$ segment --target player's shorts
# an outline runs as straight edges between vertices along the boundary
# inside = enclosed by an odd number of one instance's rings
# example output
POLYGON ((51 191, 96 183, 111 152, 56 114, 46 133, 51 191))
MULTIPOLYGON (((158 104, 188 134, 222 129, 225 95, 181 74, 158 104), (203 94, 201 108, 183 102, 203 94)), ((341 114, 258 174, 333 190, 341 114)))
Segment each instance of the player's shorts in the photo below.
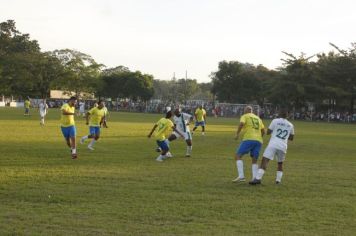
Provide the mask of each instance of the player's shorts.
POLYGON ((192 136, 190 132, 191 131, 186 132, 180 132, 185 135, 183 137, 180 134, 176 132, 173 132, 174 135, 178 138, 182 137, 183 139, 184 138, 186 140, 192 140, 192 136))
POLYGON ((25 112, 26 114, 29 113, 29 108, 25 108, 25 112))
POLYGON ((254 140, 244 140, 246 141, 242 141, 239 147, 236 152, 239 156, 242 156, 248 153, 250 153, 250 156, 256 159, 258 159, 259 155, 262 145, 262 143, 258 141, 254 140))
POLYGON ((274 160, 275 156, 277 161, 278 162, 282 162, 284 161, 286 156, 286 152, 284 151, 268 145, 263 154, 263 157, 268 158, 266 159, 274 160))
POLYGON ((76 130, 75 126, 70 126, 68 127, 61 127, 62 132, 64 137, 67 138, 75 137, 76 135, 76 130))
POLYGON ((201 126, 205 126, 205 121, 199 121, 201 122, 197 121, 195 123, 195 127, 201 126))
POLYGON ((90 135, 100 135, 100 127, 98 126, 91 126, 90 125, 89 130, 90 135))
POLYGON ((161 141, 157 140, 156 143, 157 141, 157 145, 162 149, 160 150, 167 151, 169 150, 169 147, 168 140, 165 140, 161 141))

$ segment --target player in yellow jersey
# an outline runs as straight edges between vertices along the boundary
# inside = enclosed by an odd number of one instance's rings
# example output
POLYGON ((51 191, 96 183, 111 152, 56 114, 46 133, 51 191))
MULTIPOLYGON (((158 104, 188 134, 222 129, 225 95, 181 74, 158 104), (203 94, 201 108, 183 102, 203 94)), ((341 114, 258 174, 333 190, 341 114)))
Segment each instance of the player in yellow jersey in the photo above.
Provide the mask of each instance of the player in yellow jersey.
POLYGON ((164 160, 168 157, 171 157, 169 150, 169 143, 167 137, 172 131, 173 130, 179 134, 179 135, 184 136, 182 133, 175 128, 173 122, 170 120, 172 116, 172 112, 170 107, 166 108, 166 115, 165 117, 160 119, 154 126, 148 136, 150 139, 153 133, 156 129, 158 126, 158 129, 155 134, 157 144, 160 148, 161 150, 161 154, 156 159, 156 161, 162 162, 164 160))
POLYGON ((253 114, 253 110, 251 106, 246 106, 244 111, 244 115, 240 119, 240 123, 238 127, 235 139, 239 139, 240 133, 242 137, 242 141, 237 151, 235 157, 237 167, 237 171, 238 177, 233 180, 233 182, 244 182, 245 180, 242 157, 246 154, 250 153, 250 157, 252 158, 252 180, 256 177, 258 170, 257 160, 259 156, 259 153, 261 149, 263 141, 263 135, 265 134, 264 125, 261 119, 257 115, 253 114))
POLYGON ((193 129, 193 133, 197 128, 198 126, 202 126, 202 135, 205 135, 206 116, 206 112, 202 105, 199 105, 199 106, 194 113, 196 122, 195 123, 195 127, 193 129))
POLYGON ((76 97, 71 97, 68 102, 68 103, 63 104, 61 108, 61 128, 62 132, 67 144, 71 149, 72 160, 77 158, 76 143, 76 130, 74 118, 75 112, 75 106, 77 101, 76 97))
POLYGON ((29 98, 28 96, 24 102, 25 113, 24 114, 25 116, 29 116, 30 114, 30 107, 31 103, 29 98))
POLYGON ((85 140, 89 138, 92 139, 88 146, 88 149, 93 150, 95 149, 93 147, 95 143, 100 137, 100 125, 103 121, 105 119, 105 115, 104 102, 100 100, 97 104, 99 105, 95 107, 94 107, 86 113, 86 124, 89 125, 89 135, 81 137, 80 143, 83 144, 85 140))

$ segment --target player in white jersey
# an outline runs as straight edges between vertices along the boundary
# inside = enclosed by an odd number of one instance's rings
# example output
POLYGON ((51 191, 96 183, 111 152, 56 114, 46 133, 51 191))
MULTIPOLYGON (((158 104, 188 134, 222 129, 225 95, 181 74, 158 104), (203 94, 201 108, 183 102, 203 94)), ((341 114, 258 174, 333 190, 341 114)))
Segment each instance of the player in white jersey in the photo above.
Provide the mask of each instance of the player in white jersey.
POLYGON ((40 125, 43 126, 44 126, 45 122, 45 117, 48 112, 48 105, 46 104, 46 100, 44 99, 40 102, 39 106, 40 120, 40 125))
POLYGON ((85 110, 85 103, 86 102, 82 101, 80 102, 79 103, 79 116, 83 116, 84 117, 86 115, 85 110))
POLYGON ((288 140, 294 140, 294 127, 292 123, 287 120, 288 114, 286 110, 281 110, 279 115, 280 118, 273 119, 268 129, 267 134, 271 134, 271 138, 267 147, 264 152, 262 162, 255 179, 249 182, 252 185, 260 184, 263 176, 267 167, 269 160, 277 159, 278 164, 276 176, 276 184, 280 184, 283 174, 283 163, 285 159, 287 151, 288 144, 288 140))
POLYGON ((189 122, 193 121, 193 116, 189 114, 182 112, 181 112, 180 108, 176 108, 174 112, 173 122, 177 130, 184 135, 185 136, 183 136, 176 132, 173 132, 168 139, 170 142, 180 137, 184 138, 186 142, 187 146, 186 157, 190 157, 191 156, 192 148, 192 136, 189 127, 189 122))

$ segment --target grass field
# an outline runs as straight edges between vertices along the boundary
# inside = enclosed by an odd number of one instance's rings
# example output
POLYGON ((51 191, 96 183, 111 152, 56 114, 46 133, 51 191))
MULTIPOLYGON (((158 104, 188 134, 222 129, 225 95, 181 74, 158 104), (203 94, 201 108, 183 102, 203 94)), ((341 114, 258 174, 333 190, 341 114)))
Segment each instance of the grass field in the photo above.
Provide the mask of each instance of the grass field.
MULTIPOLYGON (((208 119, 206 136, 202 137, 199 133, 194 134, 192 158, 184 158, 185 146, 182 140, 170 144, 175 157, 162 163, 156 162, 155 141, 146 137, 159 115, 127 113, 111 113, 109 128, 103 131, 102 139, 97 143, 95 151, 90 151, 84 146, 78 145, 79 158, 72 161, 59 129, 59 110, 50 110, 45 128, 40 127, 37 112, 30 117, 24 117, 22 109, 1 108, 0 113, 1 134, 0 142, 0 235, 356 235, 356 125, 296 122, 296 139, 289 147, 282 185, 274 185, 276 162, 271 162, 261 186, 250 186, 246 183, 234 185, 231 181, 236 175, 236 166, 233 160, 233 155, 238 142, 233 140, 238 119, 208 119)), ((83 119, 77 117, 78 138, 88 132, 83 119)), ((250 159, 245 157, 245 176, 250 177, 250 159)))

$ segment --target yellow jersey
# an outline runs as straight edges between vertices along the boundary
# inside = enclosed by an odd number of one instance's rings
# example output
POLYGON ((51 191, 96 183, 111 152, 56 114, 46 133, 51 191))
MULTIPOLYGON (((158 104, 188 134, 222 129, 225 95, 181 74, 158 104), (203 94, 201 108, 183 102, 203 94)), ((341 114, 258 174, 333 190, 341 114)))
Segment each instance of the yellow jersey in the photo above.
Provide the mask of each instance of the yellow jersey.
POLYGON ((261 130, 264 129, 264 125, 262 121, 259 117, 252 113, 248 113, 243 115, 240 119, 240 123, 243 123, 244 125, 241 131, 243 141, 248 140, 254 140, 263 143, 262 135, 261 134, 261 130))
POLYGON ((29 100, 25 100, 24 104, 25 108, 30 108, 30 101, 29 100))
POLYGON ((162 141, 166 140, 166 136, 168 136, 169 135, 171 130, 174 126, 173 122, 169 119, 165 118, 161 118, 156 124, 158 126, 158 130, 156 131, 155 136, 158 141, 162 141))
POLYGON ((201 109, 197 108, 195 112, 196 118, 198 122, 200 122, 204 121, 204 117, 206 114, 206 113, 205 109, 201 109))
MULTIPOLYGON (((74 115, 65 115, 61 114, 61 126, 64 127, 74 126, 75 124, 74 119, 74 115)), ((66 103, 62 105, 61 110, 69 113, 75 113, 75 109, 74 105, 72 108, 68 103, 66 103)))
POLYGON ((88 111, 88 112, 90 115, 89 126, 100 126, 100 123, 102 119, 105 115, 105 111, 104 108, 100 109, 97 107, 95 107, 88 111))

